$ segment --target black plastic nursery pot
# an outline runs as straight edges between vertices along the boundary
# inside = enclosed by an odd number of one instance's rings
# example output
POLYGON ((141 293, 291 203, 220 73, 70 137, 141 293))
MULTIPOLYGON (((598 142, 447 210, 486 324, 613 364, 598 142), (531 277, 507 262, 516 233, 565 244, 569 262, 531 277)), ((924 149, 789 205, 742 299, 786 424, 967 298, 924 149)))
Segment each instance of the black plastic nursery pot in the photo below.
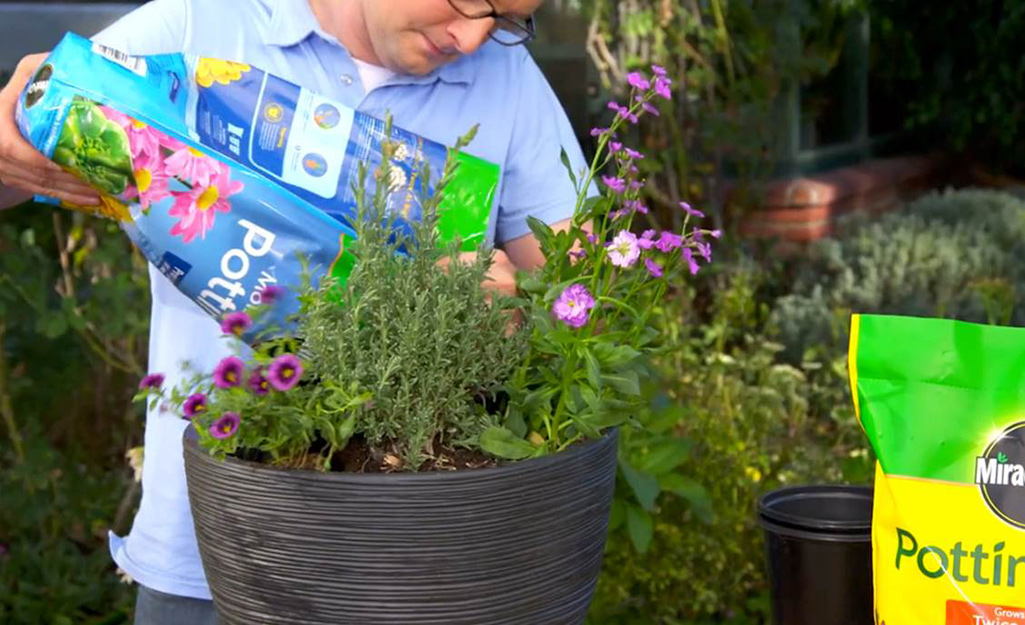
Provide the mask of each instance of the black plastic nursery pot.
POLYGON ((490 468, 419 473, 363 474, 287 470, 237 459, 215 460, 199 444, 191 427, 185 434, 184 455, 190 502, 203 565, 222 625, 302 624, 549 625, 584 623, 600 571, 616 472, 617 432, 554 455, 490 468))
POLYGON ((872 490, 866 486, 790 486, 767 494, 759 502, 760 523, 765 530, 773 621, 774 625, 870 625, 874 622, 871 542, 872 490))

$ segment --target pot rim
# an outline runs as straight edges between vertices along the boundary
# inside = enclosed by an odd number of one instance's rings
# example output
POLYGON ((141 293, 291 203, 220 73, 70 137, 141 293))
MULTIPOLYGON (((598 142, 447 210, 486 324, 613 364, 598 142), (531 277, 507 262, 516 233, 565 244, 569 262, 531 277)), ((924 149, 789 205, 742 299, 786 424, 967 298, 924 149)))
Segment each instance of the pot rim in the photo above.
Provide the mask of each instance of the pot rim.
MULTIPOLYGON (((566 464, 582 456, 600 452, 611 446, 614 454, 617 448, 618 428, 608 428, 601 438, 586 440, 558 453, 517 461, 508 461, 504 464, 482 468, 441 471, 380 473, 325 472, 306 469, 292 469, 226 456, 223 462, 236 468, 265 474, 276 473, 284 477, 293 477, 331 483, 361 485, 422 484, 473 479, 505 478, 518 473, 533 473, 545 470, 553 466, 566 464)), ((199 446, 199 438, 191 421, 183 433, 184 457, 194 456, 205 461, 219 462, 199 446)))

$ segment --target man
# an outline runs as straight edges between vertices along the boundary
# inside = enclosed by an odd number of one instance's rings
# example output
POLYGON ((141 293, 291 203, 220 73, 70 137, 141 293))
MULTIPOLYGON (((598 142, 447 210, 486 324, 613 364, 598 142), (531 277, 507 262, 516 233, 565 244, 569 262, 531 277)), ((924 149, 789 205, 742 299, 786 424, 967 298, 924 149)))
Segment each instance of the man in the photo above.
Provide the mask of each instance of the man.
MULTIPOLYGON (((564 146, 576 170, 585 164, 565 114, 543 76, 522 45, 533 36, 532 14, 543 0, 153 0, 93 38, 100 43, 136 55, 181 51, 206 56, 247 62, 379 118, 390 112, 398 126, 449 145, 476 123, 481 127, 468 152, 501 165, 503 173, 487 238, 499 247, 491 275, 490 287, 513 291, 515 269, 535 267, 544 260, 525 220, 529 214, 560 228, 572 214, 576 193, 559 158, 564 146)), ((217 622, 199 558, 186 492, 181 444, 184 422, 171 414, 152 412, 147 416, 142 502, 128 537, 110 536, 114 561, 140 584, 136 624, 200 624, 217 622)), ((182 360, 209 371, 227 353, 218 326, 151 266, 152 311, 149 370, 167 373, 169 386, 177 383, 182 360)), ((24 59, 7 88, 0 92, 0 180, 7 187, 95 205, 96 194, 27 145, 14 127, 13 114, 17 96, 44 56, 38 54, 24 59)))

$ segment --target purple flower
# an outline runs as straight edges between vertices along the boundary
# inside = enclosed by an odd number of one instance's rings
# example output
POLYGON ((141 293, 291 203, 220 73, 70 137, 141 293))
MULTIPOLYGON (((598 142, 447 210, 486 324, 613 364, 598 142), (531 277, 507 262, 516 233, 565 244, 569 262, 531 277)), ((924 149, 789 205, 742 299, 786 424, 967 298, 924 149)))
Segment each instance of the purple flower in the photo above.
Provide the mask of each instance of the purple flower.
POLYGON ((712 237, 716 239, 720 239, 722 236, 722 231, 717 229, 716 230, 712 230, 710 233, 712 237))
POLYGON ((682 253, 688 264, 691 275, 696 275, 699 270, 699 266, 694 258, 692 253, 689 248, 685 248, 682 253))
POLYGON ((644 183, 640 181, 634 180, 629 181, 629 188, 636 191, 641 189, 644 187, 644 183))
POLYGON ((612 264, 624 268, 632 266, 640 256, 640 249, 637 236, 627 230, 621 230, 609 245, 609 257, 612 264))
POLYGON ((248 384, 251 391, 256 395, 265 395, 269 393, 270 389, 270 384, 268 378, 264 375, 264 371, 261 366, 253 371, 249 379, 248 384))
POLYGON ((622 179, 616 177, 602 176, 603 183, 611 190, 619 194, 625 192, 626 188, 626 182, 622 179))
POLYGON ((215 384, 218 388, 225 389, 236 387, 240 385, 242 381, 244 369, 244 362, 239 358, 232 355, 221 360, 215 368, 213 372, 213 376, 215 384))
POLYGON ((187 398, 183 405, 183 411, 185 418, 190 419, 204 413, 207 408, 207 398, 205 394, 201 393, 195 393, 187 398))
POLYGON ((671 93, 669 88, 672 81, 665 77, 660 77, 656 79, 654 87, 655 93, 666 100, 671 100, 671 93))
POLYGON ((663 231, 655 244, 656 248, 663 252, 668 253, 682 246, 682 237, 669 231, 663 231))
POLYGON ((690 204, 686 202, 679 202, 680 208, 689 215, 696 218, 703 218, 706 216, 700 211, 692 208, 690 204))
POLYGON ((660 114, 657 108, 648 102, 643 102, 641 105, 642 109, 646 112, 659 118, 660 114))
POLYGON ((298 382, 303 372, 302 364, 299 358, 291 354, 284 354, 274 359, 269 368, 268 376, 270 384, 279 391, 287 391, 294 387, 298 382))
POLYGON ((644 263, 647 269, 651 276, 658 278, 663 276, 662 268, 655 262, 649 258, 645 258, 644 263))
POLYGON ((239 427, 240 423, 240 417, 237 413, 231 412, 226 412, 211 425, 208 432, 215 438, 220 439, 226 439, 235 434, 239 427))
POLYGON ((161 373, 147 374, 140 382, 139 385, 140 390, 155 389, 160 389, 165 380, 165 375, 161 373))
POLYGON ((615 111, 618 113, 622 111, 623 107, 619 103, 614 101, 610 101, 607 105, 608 109, 615 111))
POLYGON ((642 160, 645 156, 641 153, 628 147, 624 149, 624 154, 626 158, 634 160, 642 160))
POLYGON ((577 260, 584 259, 587 255, 587 251, 583 249, 577 250, 572 250, 567 253, 572 259, 577 260))
POLYGON ((666 71, 663 66, 656 65, 652 65, 651 67, 653 74, 657 77, 662 77, 662 78, 666 77, 666 71))
POLYGON ((631 212, 625 208, 621 209, 611 212, 611 219, 614 220, 618 219, 627 215, 631 212))
POLYGON ((635 199, 633 200, 629 200, 624 203, 625 208, 624 212, 628 211, 643 214, 648 214, 649 210, 640 200, 635 199))
POLYGON ((221 330, 223 334, 239 337, 252 326, 252 319, 246 312, 233 312, 224 316, 221 323, 221 330))
POLYGON ((592 233, 588 233, 586 238, 590 243, 595 244, 597 241, 596 235, 592 233))
POLYGON ((268 305, 272 304, 281 299, 285 292, 285 288, 275 285, 268 285, 259 291, 260 303, 268 305))
POLYGON ((579 328, 587 323, 590 309, 594 308, 595 300, 584 285, 574 284, 565 289, 555 302, 553 306, 553 314, 567 325, 574 328, 579 328))
POLYGON ((610 152, 615 153, 622 149, 622 143, 613 141, 610 141, 608 145, 610 152))
POLYGON ((632 72, 626 75, 628 84, 634 88, 643 91, 649 90, 652 84, 638 72, 632 72))
POLYGON ((590 136, 597 137, 607 132, 609 129, 599 127, 595 127, 590 130, 590 136))
POLYGON ((711 245, 706 242, 696 242, 696 248, 699 254, 704 258, 706 262, 711 262, 711 245))
POLYGON ((641 236, 638 240, 639 247, 645 250, 651 249, 655 244, 654 237, 657 233, 655 229, 650 229, 643 232, 641 236))

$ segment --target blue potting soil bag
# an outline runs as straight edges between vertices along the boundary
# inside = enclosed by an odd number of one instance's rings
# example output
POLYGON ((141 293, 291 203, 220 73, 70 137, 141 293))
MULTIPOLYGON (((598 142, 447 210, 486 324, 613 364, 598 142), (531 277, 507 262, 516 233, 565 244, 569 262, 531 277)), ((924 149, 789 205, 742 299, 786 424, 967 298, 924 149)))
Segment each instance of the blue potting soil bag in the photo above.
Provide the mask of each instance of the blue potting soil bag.
MULTIPOLYGON (((303 271, 300 257, 306 258, 315 278, 327 271, 344 281, 355 261, 344 244, 355 235, 352 225, 357 210, 354 192, 361 161, 374 173, 380 164, 385 123, 246 64, 179 54, 133 57, 69 33, 40 67, 18 101, 17 120, 23 135, 48 157, 101 192, 101 207, 61 206, 103 214, 116 220, 143 254, 186 295, 214 318, 261 303, 261 292, 268 286, 286 287, 271 314, 242 337, 251 342, 268 329, 287 330, 286 318, 299 308, 295 291, 303 271)), ((442 241, 460 239, 465 250, 473 250, 484 238, 499 175, 498 166, 461 152, 456 174, 443 202, 438 228, 442 241)), ((435 174, 424 189, 423 164, 439 175, 450 152, 446 147, 393 126, 391 139, 397 147, 388 167, 389 214, 401 230, 420 217, 422 191, 432 193, 435 174)), ((368 194, 373 192, 374 180, 368 175, 368 194)))

